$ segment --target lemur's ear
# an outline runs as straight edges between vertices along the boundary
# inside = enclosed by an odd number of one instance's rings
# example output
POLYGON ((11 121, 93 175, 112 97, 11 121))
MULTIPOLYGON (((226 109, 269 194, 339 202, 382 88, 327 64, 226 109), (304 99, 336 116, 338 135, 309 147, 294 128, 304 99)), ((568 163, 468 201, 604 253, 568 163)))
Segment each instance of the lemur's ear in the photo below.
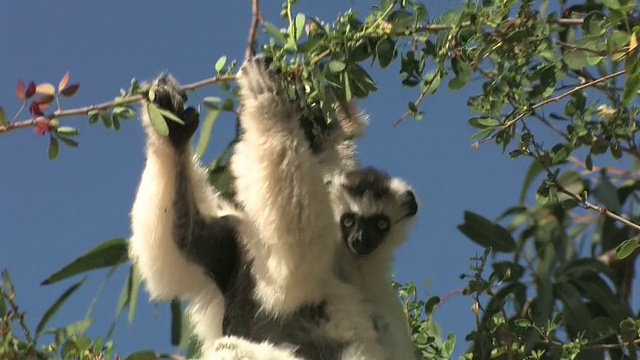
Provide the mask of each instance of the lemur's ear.
POLYGON ((407 211, 404 217, 412 217, 416 215, 418 210, 418 206, 417 201, 415 195, 412 190, 407 190, 403 195, 404 199, 402 204, 403 208, 407 211))

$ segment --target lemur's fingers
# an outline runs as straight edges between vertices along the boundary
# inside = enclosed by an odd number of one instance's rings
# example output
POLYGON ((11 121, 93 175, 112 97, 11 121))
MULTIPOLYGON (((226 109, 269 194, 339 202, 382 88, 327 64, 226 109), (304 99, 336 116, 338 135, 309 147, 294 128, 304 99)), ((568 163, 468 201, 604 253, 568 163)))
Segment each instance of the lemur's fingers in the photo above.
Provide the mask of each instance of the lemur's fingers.
POLYGON ((277 71, 269 67, 271 60, 267 57, 263 55, 259 55, 248 60, 244 63, 238 74, 238 82, 242 91, 244 99, 257 97, 263 94, 280 94, 280 87, 277 76, 277 71))

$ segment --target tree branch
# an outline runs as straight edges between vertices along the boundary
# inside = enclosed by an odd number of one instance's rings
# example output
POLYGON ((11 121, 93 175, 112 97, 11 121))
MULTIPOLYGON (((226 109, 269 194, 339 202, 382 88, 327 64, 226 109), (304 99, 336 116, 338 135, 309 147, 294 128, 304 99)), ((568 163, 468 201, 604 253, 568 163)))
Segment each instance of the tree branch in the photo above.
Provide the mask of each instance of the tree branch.
POLYGON ((245 55, 245 60, 251 58, 255 53, 255 44, 257 40, 257 35, 258 24, 260 23, 261 17, 259 6, 259 0, 252 0, 252 19, 249 31, 247 48, 245 55))
POLYGON ((479 141, 478 144, 481 144, 493 139, 501 132, 508 129, 528 115, 537 109, 542 107, 550 103, 558 101, 573 94, 574 93, 622 75, 627 71, 625 70, 620 70, 620 71, 613 73, 575 87, 568 91, 562 94, 545 100, 535 104, 527 108, 519 115, 513 119, 507 122, 501 127, 500 131, 490 136, 479 141))
MULTIPOLYGON (((61 110, 59 109, 47 116, 50 119, 55 119, 59 118, 86 115, 90 112, 96 110, 105 110, 112 107, 131 104, 142 100, 142 95, 135 95, 95 105, 92 105, 80 108, 65 110, 61 110)), ((224 81, 230 81, 235 79, 235 75, 220 75, 182 86, 182 89, 186 91, 190 91, 216 83, 224 81)), ((37 118, 33 117, 25 120, 11 122, 0 127, 0 133, 5 133, 14 130, 34 126, 37 118)))
MULTIPOLYGON (((430 24, 416 27, 412 29, 411 33, 427 32, 436 32, 448 30, 455 28, 453 27, 466 28, 470 27, 474 25, 472 22, 466 21, 459 25, 437 24, 430 24)), ((584 19, 580 18, 559 18, 561 19, 548 20, 548 24, 556 24, 566 26, 575 26, 583 24, 584 19)), ((515 18, 510 18, 505 21, 513 21, 515 18)))

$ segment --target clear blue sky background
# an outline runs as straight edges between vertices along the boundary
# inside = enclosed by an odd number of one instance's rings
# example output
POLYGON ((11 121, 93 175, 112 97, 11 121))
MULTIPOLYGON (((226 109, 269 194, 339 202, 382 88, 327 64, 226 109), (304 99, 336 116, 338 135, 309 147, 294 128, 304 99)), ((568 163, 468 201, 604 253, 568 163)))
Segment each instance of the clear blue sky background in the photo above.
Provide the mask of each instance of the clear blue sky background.
MULTIPOLYGON (((63 1, 49 2, 23 1, 3 2, 0 13, 0 70, 0 102, 11 118, 20 105, 14 90, 17 79, 56 83, 70 69, 72 81, 82 83, 77 96, 62 103, 66 109, 112 100, 133 78, 150 79, 167 69, 184 84, 212 76, 214 63, 222 55, 243 59, 250 16, 250 1, 132 1, 115 0, 106 2, 63 1)), ((100 125, 88 126, 86 118, 64 118, 61 122, 81 128, 80 149, 63 148, 57 161, 47 160, 47 137, 36 136, 30 128, 1 135, 0 152, 4 158, 0 178, 0 266, 10 270, 18 291, 18 301, 27 314, 28 323, 34 326, 43 313, 72 281, 43 287, 38 284, 56 270, 105 239, 129 236, 129 211, 143 165, 143 135, 137 118, 124 123, 119 134, 100 125)), ((417 90, 401 88, 397 63, 383 73, 372 71, 380 90, 359 104, 373 116, 367 137, 359 141, 362 163, 380 167, 414 185, 422 201, 418 222, 408 243, 398 251, 396 270, 399 281, 432 282, 421 290, 421 296, 442 295, 465 287, 458 276, 469 268, 469 258, 482 251, 456 230, 466 208, 493 218, 508 206, 515 204, 527 161, 511 161, 490 143, 474 152, 469 138, 475 131, 467 125, 466 98, 474 93, 475 86, 453 93, 444 88, 424 101, 425 118, 420 124, 410 119, 395 129, 391 126, 403 113, 409 100, 415 99, 417 90)), ((115 341, 121 354, 144 348, 173 352, 169 342, 169 310, 165 304, 156 309, 149 304, 146 292, 141 293, 134 325, 128 325, 123 315, 115 332, 115 341)), ((457 354, 466 347, 463 337, 474 325, 470 299, 457 295, 448 299, 438 310, 436 318, 445 332, 454 332, 458 337, 457 354)), ((126 273, 123 266, 107 284, 94 309, 95 322, 90 331, 91 336, 104 336, 114 317, 117 299, 126 273)), ((95 272, 49 324, 56 327, 81 319, 106 272, 95 272)), ((374 2, 335 0, 302 1, 297 10, 330 21, 351 7, 366 11, 374 2)), ((234 119, 226 114, 217 121, 206 161, 213 159, 231 137, 234 119)), ((279 23, 280 1, 263 1, 262 8, 265 19, 279 23)), ((426 1, 430 17, 435 17, 459 2, 426 1)), ((197 91, 200 97, 213 94, 214 87, 197 91)))

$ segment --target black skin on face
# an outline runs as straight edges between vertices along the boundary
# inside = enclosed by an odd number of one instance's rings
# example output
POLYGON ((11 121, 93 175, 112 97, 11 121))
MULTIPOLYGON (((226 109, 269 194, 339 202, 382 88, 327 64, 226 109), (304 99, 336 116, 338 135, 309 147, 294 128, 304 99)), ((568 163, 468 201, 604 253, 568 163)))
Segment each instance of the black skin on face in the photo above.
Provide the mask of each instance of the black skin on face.
POLYGON ((367 255, 375 251, 384 240, 390 229, 391 225, 389 217, 383 214, 376 214, 368 216, 363 216, 353 213, 344 213, 341 217, 340 223, 343 240, 351 252, 357 255, 367 255))

